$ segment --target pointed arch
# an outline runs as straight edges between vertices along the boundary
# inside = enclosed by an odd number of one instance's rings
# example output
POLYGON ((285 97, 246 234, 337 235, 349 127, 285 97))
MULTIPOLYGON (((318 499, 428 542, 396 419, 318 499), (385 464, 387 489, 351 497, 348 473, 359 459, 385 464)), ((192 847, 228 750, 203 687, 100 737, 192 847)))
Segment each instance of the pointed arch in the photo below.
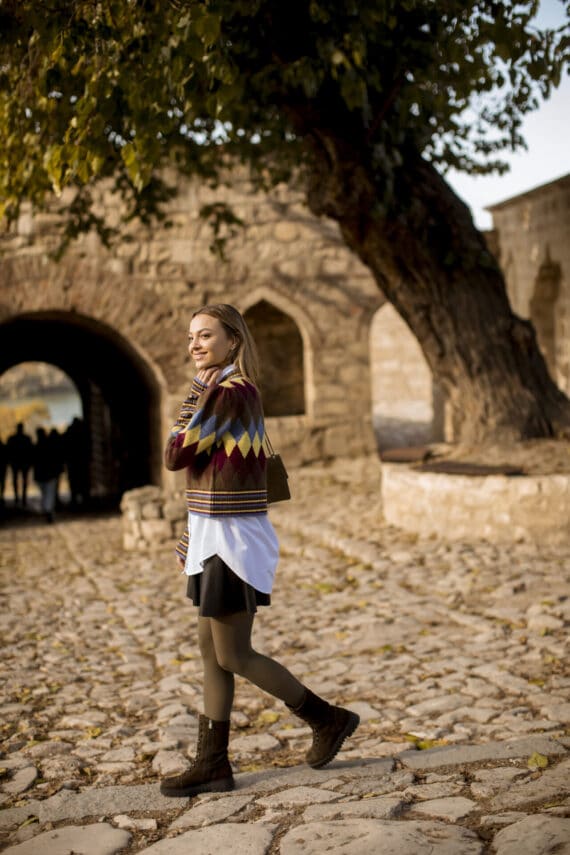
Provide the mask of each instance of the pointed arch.
POLYGON ((530 302, 530 318, 536 330, 539 345, 547 362, 550 371, 554 376, 556 369, 556 353, 557 349, 556 334, 556 306, 560 292, 561 274, 561 266, 551 260, 549 248, 547 246, 545 257, 538 270, 534 283, 533 293, 530 302))
POLYGON ((305 414, 304 352, 303 341, 299 328, 292 317, 267 300, 263 299, 250 307, 244 314, 245 319, 257 345, 260 361, 261 375, 260 382, 265 414, 269 417, 300 415, 305 414))

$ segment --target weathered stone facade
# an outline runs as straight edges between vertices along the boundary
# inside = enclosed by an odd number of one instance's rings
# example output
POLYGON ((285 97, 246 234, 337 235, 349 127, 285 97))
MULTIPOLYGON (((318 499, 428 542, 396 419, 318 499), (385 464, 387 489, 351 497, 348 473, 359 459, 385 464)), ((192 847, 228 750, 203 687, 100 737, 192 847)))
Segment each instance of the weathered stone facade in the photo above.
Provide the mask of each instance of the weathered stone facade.
POLYGON ((514 311, 522 317, 531 319, 536 329, 539 343, 554 379, 562 390, 570 395, 570 174, 488 208, 493 216, 499 260, 506 277, 508 292, 514 311))
POLYGON ((343 244, 336 224, 313 217, 289 188, 279 188, 267 196, 254 193, 246 179, 235 177, 231 190, 214 191, 194 183, 185 184, 169 209, 170 228, 131 227, 129 241, 108 252, 93 235, 80 239, 57 264, 48 257, 56 243, 52 214, 22 215, 15 233, 3 236, 0 281, 0 334, 3 340, 0 373, 26 359, 52 362, 67 372, 80 392, 103 472, 116 470, 110 486, 118 492, 147 483, 173 488, 180 482, 164 471, 160 461, 165 434, 188 387, 191 370, 187 354, 187 328, 191 313, 204 302, 232 302, 246 315, 256 336, 264 372, 262 382, 272 440, 291 464, 374 450, 369 363, 370 323, 383 299, 369 272, 343 244), (225 264, 209 251, 211 233, 199 216, 200 206, 215 201, 229 201, 247 226, 231 244, 225 264))
POLYGON ((473 477, 418 471, 411 467, 385 463, 382 467, 382 495, 384 520, 398 528, 415 532, 422 536, 439 536, 453 540, 480 538, 499 543, 526 540, 545 544, 568 543, 570 536, 570 475, 561 473, 540 476, 512 477, 505 475, 492 475, 473 477))
MULTIPOLYGON (((91 433, 96 489, 118 493, 148 483, 171 490, 180 487, 180 479, 164 471, 161 460, 164 437, 189 382, 191 369, 186 352, 186 329, 192 311, 205 302, 231 302, 244 312, 259 347, 263 371, 262 386, 271 435, 290 465, 393 446, 445 439, 444 406, 417 341, 391 305, 387 304, 367 269, 345 247, 335 223, 313 217, 292 189, 282 186, 269 195, 254 194, 246 177, 237 175, 231 187, 215 191, 194 182, 184 184, 168 210, 172 228, 130 226, 129 241, 108 252, 92 234, 76 242, 58 264, 48 257, 56 245, 53 213, 23 214, 14 232, 0 238, 2 261, 0 273, 0 373, 28 359, 54 363, 68 374, 79 391, 91 433), (228 201, 247 226, 230 244, 226 264, 209 251, 211 232, 199 216, 200 206, 216 201, 228 201)), ((570 393, 570 180, 569 176, 492 207, 496 229, 489 237, 505 270, 510 299, 516 312, 535 321, 539 341, 559 386, 570 393)), ((116 217, 113 201, 104 197, 108 218, 116 217)))

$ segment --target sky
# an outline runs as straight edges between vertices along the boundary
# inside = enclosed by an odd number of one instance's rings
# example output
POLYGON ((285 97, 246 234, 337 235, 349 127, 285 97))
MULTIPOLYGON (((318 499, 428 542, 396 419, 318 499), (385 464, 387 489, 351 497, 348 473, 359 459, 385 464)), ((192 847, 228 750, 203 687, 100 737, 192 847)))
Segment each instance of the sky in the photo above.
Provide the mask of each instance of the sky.
MULTIPOLYGON (((560 86, 539 109, 527 115, 522 126, 522 134, 529 147, 514 154, 506 152, 503 158, 512 166, 505 175, 471 176, 452 171, 447 173, 446 179, 455 191, 470 207, 476 224, 481 229, 492 229, 492 218, 486 207, 505 200, 570 173, 570 75, 566 74, 560 86)), ((542 26, 558 26, 564 23, 564 12, 561 0, 541 0, 537 23, 542 26)))

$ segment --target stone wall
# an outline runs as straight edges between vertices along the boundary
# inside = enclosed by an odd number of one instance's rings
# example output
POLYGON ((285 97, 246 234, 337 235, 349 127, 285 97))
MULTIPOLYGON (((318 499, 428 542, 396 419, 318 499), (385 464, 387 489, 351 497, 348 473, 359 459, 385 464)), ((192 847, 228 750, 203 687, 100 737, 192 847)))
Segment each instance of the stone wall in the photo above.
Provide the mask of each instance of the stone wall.
POLYGON ((174 545, 184 530, 186 524, 185 501, 183 493, 170 493, 154 486, 147 486, 126 492, 121 501, 123 544, 124 549, 130 551, 142 551, 163 548, 165 544, 174 545))
POLYGON ((570 393, 570 174, 557 180, 490 207, 496 232, 499 261, 505 273, 509 297, 516 313, 532 320, 537 331, 538 340, 554 378, 563 391, 570 393))
POLYGON ((527 540, 543 543, 570 543, 570 475, 560 474, 515 477, 503 475, 467 476, 439 473, 421 472, 407 466, 384 463, 382 467, 382 500, 385 520, 396 527, 415 532, 423 536, 437 536, 447 539, 482 539, 499 542, 527 540))
MULTIPOLYGON (((11 341, 0 356, 0 372, 27 359, 51 361, 67 372, 79 390, 90 420, 98 426, 101 459, 119 461, 131 453, 127 440, 130 414, 123 385, 134 395, 133 408, 151 408, 151 418, 138 428, 152 437, 140 447, 152 462, 142 482, 177 490, 181 478, 165 472, 160 459, 164 439, 189 382, 191 371, 186 352, 187 325, 192 312, 205 302, 232 302, 246 314, 261 351, 263 389, 271 435, 289 465, 351 454, 366 454, 376 448, 372 416, 381 448, 444 439, 443 406, 418 343, 391 306, 387 305, 368 269, 344 246, 336 223, 312 216, 296 192, 282 185, 266 196, 254 192, 244 172, 232 177, 232 186, 213 190, 194 181, 183 184, 168 213, 172 228, 129 225, 129 240, 107 251, 93 234, 79 239, 58 264, 49 258, 56 245, 53 210, 33 216, 24 211, 14 232, 0 236, 0 333, 6 343, 9 325, 22 320, 11 341), (227 201, 247 225, 229 245, 225 264, 208 251, 212 233, 198 215, 202 204, 227 201), (90 366, 81 348, 82 341, 94 355, 90 366), (73 331, 58 350, 53 341, 73 331), (109 445, 113 429, 118 449, 109 445), (38 345, 38 330, 45 330, 38 345)), ((534 319, 543 351, 560 386, 570 393, 570 310, 569 259, 570 176, 492 207, 496 231, 491 235, 506 274, 510 298, 517 313, 534 319)), ((104 194, 99 201, 111 221, 117 217, 116 201, 104 194)))
MULTIPOLYGON (((187 355, 187 327, 192 311, 206 302, 231 302, 248 315, 259 339, 272 439, 290 465, 345 454, 364 454, 376 448, 372 429, 369 360, 369 333, 371 318, 383 299, 367 268, 345 247, 335 223, 313 217, 290 187, 279 187, 270 195, 255 194, 245 176, 235 175, 231 187, 215 191, 194 181, 184 184, 168 210, 172 228, 129 226, 129 241, 107 251, 93 234, 80 239, 57 264, 48 255, 56 246, 53 213, 23 214, 14 233, 2 236, 3 265, 0 274, 0 325, 19 319, 38 319, 46 328, 57 319, 58 328, 85 329, 114 344, 113 359, 138 362, 138 375, 151 386, 159 437, 154 442, 153 482, 174 489, 181 482, 160 466, 160 451, 167 431, 186 392, 192 374, 187 355), (198 216, 202 204, 227 201, 247 225, 228 247, 226 264, 210 253, 210 229, 198 216)), ((84 395, 92 385, 114 392, 107 397, 118 398, 121 390, 112 390, 112 365, 108 377, 89 377, 80 357, 64 365, 84 395)), ((0 371, 27 358, 58 362, 45 337, 43 355, 19 340, 17 357, 4 354, 0 371)), ((103 195, 99 204, 116 218, 115 200, 103 195)), ((116 423, 111 403, 109 412, 100 422, 116 423)))

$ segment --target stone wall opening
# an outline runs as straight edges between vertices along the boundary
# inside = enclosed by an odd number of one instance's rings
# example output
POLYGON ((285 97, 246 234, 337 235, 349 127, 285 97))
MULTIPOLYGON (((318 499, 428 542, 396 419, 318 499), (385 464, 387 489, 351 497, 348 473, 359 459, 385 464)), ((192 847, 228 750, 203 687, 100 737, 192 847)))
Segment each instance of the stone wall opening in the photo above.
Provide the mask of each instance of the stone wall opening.
POLYGON ((29 361, 49 362, 65 372, 74 384, 80 396, 88 439, 91 494, 110 503, 117 503, 124 491, 144 485, 161 483, 161 455, 162 451, 160 389, 152 371, 141 355, 113 329, 93 319, 71 312, 37 312, 15 316, 0 324, 0 334, 3 345, 0 357, 0 375, 13 366, 29 361))
POLYGON ((430 369, 415 337, 391 304, 385 303, 374 315, 370 331, 370 359, 373 426, 379 450, 420 445, 441 439, 443 427, 443 399, 433 381, 430 369))
POLYGON ((244 316, 257 346, 259 354, 261 373, 260 382, 265 415, 269 417, 300 415, 305 414, 304 369, 304 350, 302 336, 293 318, 280 310, 266 300, 261 300, 245 311, 244 316))
POLYGON ((556 306, 560 291, 561 271, 560 266, 552 261, 547 251, 547 257, 538 270, 530 303, 530 318, 536 330, 539 345, 552 376, 556 377, 557 349, 556 323, 557 317, 556 306))

